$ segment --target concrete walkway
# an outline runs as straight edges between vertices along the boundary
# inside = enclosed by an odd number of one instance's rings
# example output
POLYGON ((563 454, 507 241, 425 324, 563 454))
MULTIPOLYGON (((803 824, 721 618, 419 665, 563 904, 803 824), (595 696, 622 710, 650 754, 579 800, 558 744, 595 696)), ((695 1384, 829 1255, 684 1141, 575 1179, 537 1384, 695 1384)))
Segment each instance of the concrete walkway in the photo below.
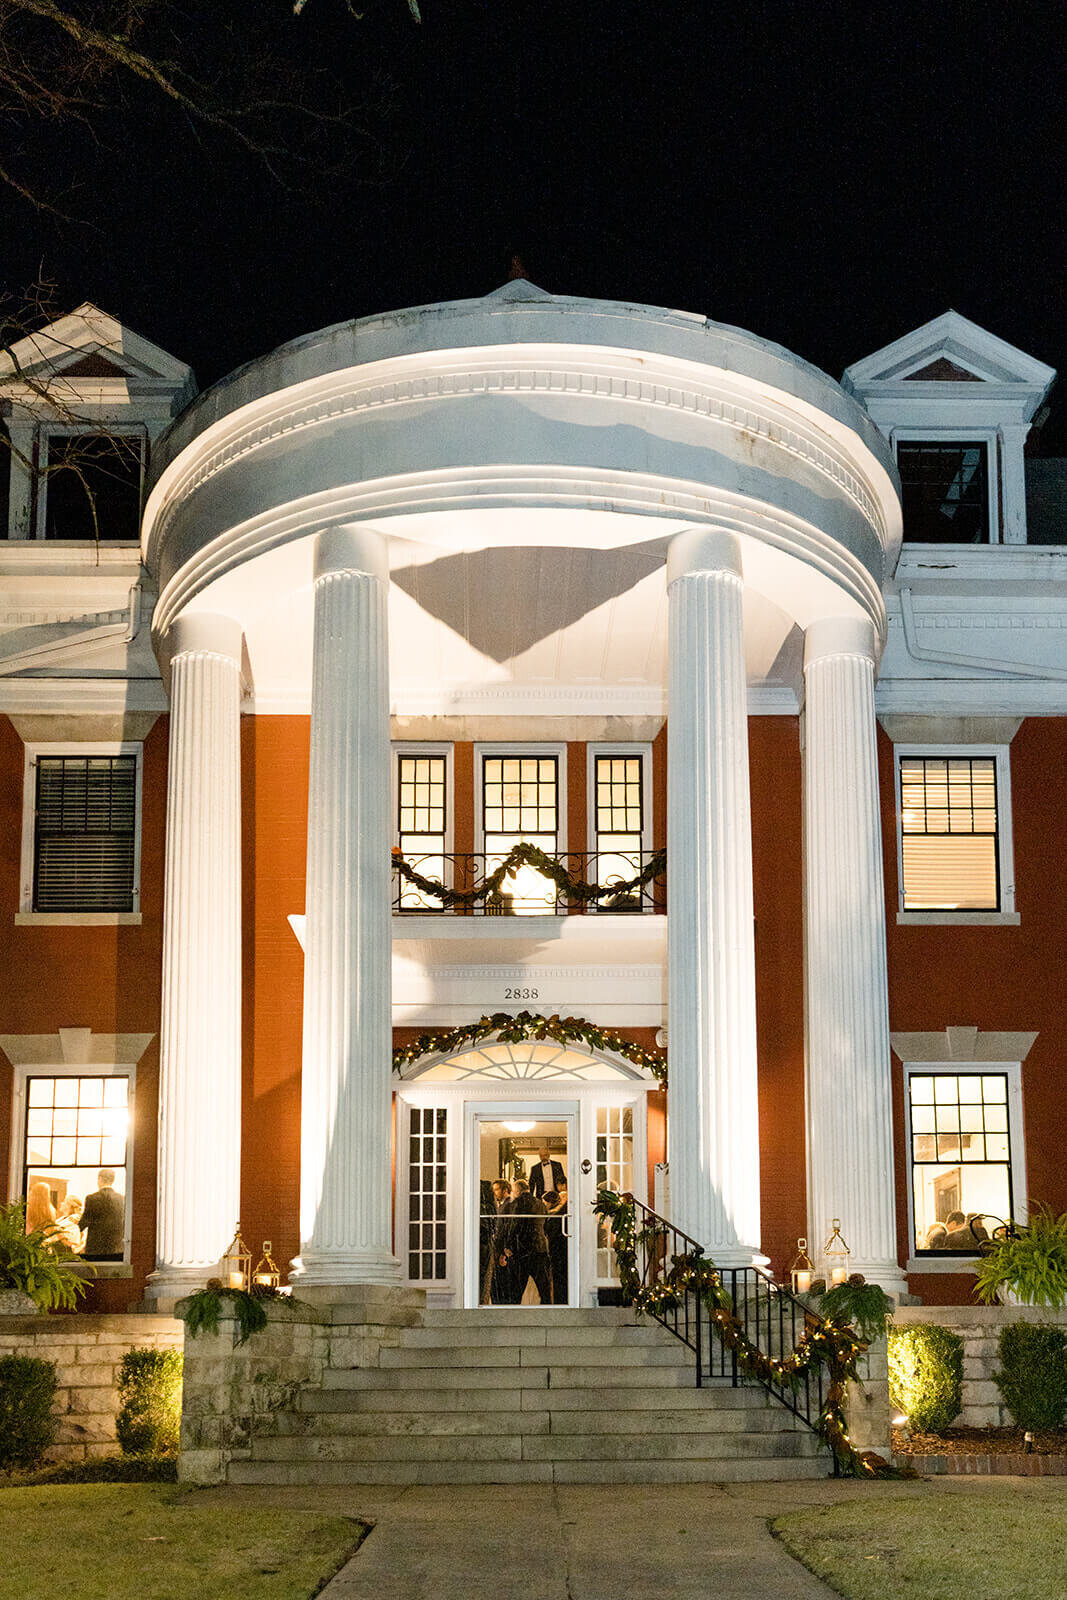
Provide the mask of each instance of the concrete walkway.
MULTIPOLYGON (((846 1480, 671 1486, 251 1487, 199 1491, 239 1514, 242 1507, 276 1506, 320 1515, 345 1515, 374 1524, 359 1551, 322 1592, 322 1600, 665 1600, 829 1600, 833 1592, 791 1558, 769 1532, 768 1521, 793 1510, 851 1500, 952 1495, 974 1497, 1011 1486, 1019 1494, 1067 1494, 1067 1479, 945 1478, 913 1482, 858 1483, 846 1480)), ((982 1512, 969 1504, 962 1520, 982 1512)), ((959 1508, 945 1514, 958 1523, 959 1508)))

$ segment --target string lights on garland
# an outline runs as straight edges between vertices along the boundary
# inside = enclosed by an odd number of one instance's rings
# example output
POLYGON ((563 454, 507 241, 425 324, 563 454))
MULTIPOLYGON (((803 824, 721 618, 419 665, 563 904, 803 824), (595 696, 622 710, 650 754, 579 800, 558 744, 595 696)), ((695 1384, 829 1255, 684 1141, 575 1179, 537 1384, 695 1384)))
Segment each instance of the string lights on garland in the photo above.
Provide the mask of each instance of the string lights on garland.
POLYGON ((539 1042, 550 1039, 563 1046, 577 1042, 595 1050, 613 1053, 652 1073, 662 1087, 667 1082, 667 1060, 665 1055, 649 1051, 635 1041, 609 1029, 602 1028, 580 1017, 545 1016, 524 1011, 514 1015, 502 1012, 481 1016, 478 1020, 449 1031, 424 1033, 410 1043, 398 1046, 393 1052, 393 1071, 399 1075, 416 1061, 428 1055, 452 1055, 495 1034, 501 1043, 539 1042))
POLYGON ((689 1293, 695 1294, 708 1312, 710 1323, 724 1346, 735 1354, 741 1370, 760 1382, 796 1390, 804 1379, 824 1367, 829 1381, 815 1430, 845 1472, 856 1477, 895 1476, 895 1469, 874 1451, 857 1451, 849 1437, 846 1407, 847 1384, 858 1379, 857 1362, 867 1347, 852 1327, 807 1316, 805 1330, 788 1356, 772 1357, 750 1342, 714 1263, 699 1251, 670 1257, 670 1266, 655 1284, 643 1284, 638 1267, 638 1246, 653 1243, 662 1230, 649 1224, 638 1233, 633 1198, 603 1188, 592 1203, 596 1214, 609 1222, 623 1296, 639 1312, 653 1314, 677 1308, 689 1293))
POLYGON ((393 868, 412 888, 439 901, 445 907, 473 907, 481 901, 500 902, 504 881, 513 876, 523 867, 528 866, 553 882, 561 899, 582 904, 622 901, 666 873, 666 849, 655 851, 639 873, 629 880, 613 882, 605 885, 590 883, 582 877, 569 871, 559 860, 532 844, 520 840, 494 870, 470 889, 456 889, 419 873, 405 860, 401 851, 394 847, 392 855, 393 868))

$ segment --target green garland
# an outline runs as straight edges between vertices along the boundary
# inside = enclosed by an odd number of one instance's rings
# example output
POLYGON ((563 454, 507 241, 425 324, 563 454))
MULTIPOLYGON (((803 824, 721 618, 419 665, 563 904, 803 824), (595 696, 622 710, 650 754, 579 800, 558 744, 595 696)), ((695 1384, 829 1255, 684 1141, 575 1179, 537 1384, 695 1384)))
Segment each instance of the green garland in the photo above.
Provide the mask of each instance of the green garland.
POLYGON ((655 1285, 642 1285, 637 1264, 637 1245, 650 1242, 659 1230, 653 1223, 638 1233, 632 1197, 601 1189, 593 1205, 596 1214, 610 1222, 623 1295, 639 1313, 656 1313, 679 1306, 688 1292, 695 1293, 707 1310, 716 1335, 735 1356, 742 1371, 764 1383, 797 1387, 804 1377, 824 1366, 830 1381, 815 1429, 844 1471, 852 1476, 877 1477, 895 1476, 895 1469, 874 1451, 857 1451, 849 1438, 845 1402, 848 1382, 857 1380, 857 1361, 867 1346, 851 1328, 823 1321, 806 1328, 791 1353, 783 1358, 771 1357, 749 1341, 714 1263, 698 1251, 672 1257, 669 1270, 655 1285))
POLYGON ((503 1044, 551 1039, 562 1045, 579 1041, 596 1050, 606 1050, 650 1071, 661 1085, 667 1084, 667 1057, 650 1052, 633 1040, 577 1017, 545 1016, 524 1011, 514 1016, 508 1013, 483 1014, 478 1020, 447 1032, 422 1034, 411 1043, 399 1046, 393 1050, 393 1070, 398 1074, 415 1061, 429 1054, 452 1055, 466 1045, 475 1044, 494 1033, 503 1044))
POLYGON ((531 843, 519 842, 510 851, 504 861, 479 883, 469 890, 454 889, 419 873, 405 861, 399 849, 393 850, 393 867, 406 882, 421 893, 432 896, 447 907, 473 906, 480 901, 499 901, 502 897, 502 885, 522 866, 531 866, 553 882, 562 898, 584 904, 625 898, 662 875, 666 869, 666 849, 657 850, 638 874, 628 881, 602 885, 591 884, 569 871, 556 859, 531 843))

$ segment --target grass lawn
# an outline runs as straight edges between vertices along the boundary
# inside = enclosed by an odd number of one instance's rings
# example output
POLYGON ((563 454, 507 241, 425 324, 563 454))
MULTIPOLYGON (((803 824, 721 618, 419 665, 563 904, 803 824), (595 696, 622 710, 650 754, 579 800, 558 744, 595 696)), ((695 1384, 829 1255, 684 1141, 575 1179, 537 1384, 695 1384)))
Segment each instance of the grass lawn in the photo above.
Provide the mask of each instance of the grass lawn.
POLYGON ((101 1484, 8 1489, 0 1494, 0 1597, 9 1600, 187 1600, 308 1600, 360 1542, 366 1527, 348 1518, 263 1508, 237 1510, 204 1503, 196 1492, 160 1484, 101 1484))
POLYGON ((1036 1600, 1063 1600, 1067 1589, 1067 1480, 990 1487, 987 1480, 971 1492, 933 1492, 900 1499, 857 1501, 794 1513, 777 1519, 772 1527, 790 1553, 850 1600, 1036 1600))

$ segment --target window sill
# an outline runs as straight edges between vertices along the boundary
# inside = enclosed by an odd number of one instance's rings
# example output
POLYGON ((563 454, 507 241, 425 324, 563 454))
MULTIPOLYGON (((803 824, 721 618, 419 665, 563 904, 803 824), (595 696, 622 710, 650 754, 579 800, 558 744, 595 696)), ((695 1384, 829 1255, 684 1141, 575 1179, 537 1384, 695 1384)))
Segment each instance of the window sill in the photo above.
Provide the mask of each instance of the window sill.
POLYGON ((139 912, 53 912, 22 911, 15 913, 15 926, 55 926, 60 927, 89 926, 141 926, 143 915, 139 912))
POLYGON ((949 1256, 943 1262, 925 1257, 920 1259, 910 1258, 906 1264, 905 1271, 910 1274, 941 1274, 963 1272, 973 1273, 982 1258, 976 1255, 972 1257, 960 1256, 949 1256))
POLYGON ((131 1279, 133 1275, 132 1263, 126 1262, 110 1261, 97 1263, 83 1262, 71 1263, 70 1270, 80 1278, 89 1282, 97 1282, 110 1279, 114 1280, 131 1279), (95 1266, 95 1274, 88 1271, 90 1264, 95 1266))
POLYGON ((1022 917, 1016 912, 970 912, 898 911, 896 921, 898 926, 1020 926, 1022 917))

